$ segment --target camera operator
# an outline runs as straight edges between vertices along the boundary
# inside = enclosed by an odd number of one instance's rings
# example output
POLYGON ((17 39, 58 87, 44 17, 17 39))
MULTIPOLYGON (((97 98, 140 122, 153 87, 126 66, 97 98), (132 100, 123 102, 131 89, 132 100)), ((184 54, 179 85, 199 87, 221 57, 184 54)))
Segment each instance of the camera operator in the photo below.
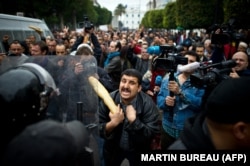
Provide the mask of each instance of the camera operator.
POLYGON ((211 38, 211 42, 214 46, 214 50, 210 58, 210 60, 214 63, 219 63, 229 58, 231 56, 227 55, 230 53, 225 53, 225 48, 225 46, 227 51, 226 52, 230 52, 231 48, 232 47, 229 41, 224 41, 224 40, 222 41, 221 37, 218 35, 222 34, 222 30, 219 28, 215 30, 215 33, 214 31, 211 38))
POLYGON ((83 27, 82 35, 76 40, 74 45, 72 47, 71 52, 76 51, 79 45, 83 43, 89 44, 92 48, 94 52, 94 55, 97 61, 97 62, 99 66, 100 59, 101 53, 102 55, 102 50, 99 42, 97 37, 94 32, 94 27, 92 23, 85 19, 84 28, 83 27))
MULTIPOLYGON (((239 25, 235 19, 229 19, 228 23, 220 25, 216 24, 208 28, 208 31, 211 32, 211 42, 215 47, 215 49, 212 55, 211 59, 213 63, 218 63, 224 60, 229 60, 232 58, 233 54, 237 52, 238 51, 243 51, 241 50, 237 50, 245 40, 246 40, 246 34, 243 33, 242 29, 238 30, 239 29, 239 25)), ((243 44, 245 45, 244 48, 247 44, 243 44)))
POLYGON ((236 65, 233 69, 232 67, 232 72, 230 72, 229 76, 232 78, 238 78, 242 76, 250 76, 250 69, 248 69, 249 62, 249 58, 247 54, 245 52, 239 51, 240 52, 236 52, 233 56, 232 58, 234 61, 235 59, 236 65))
MULTIPOLYGON (((182 72, 176 72, 174 75, 174 79, 173 81, 166 77, 163 79, 160 90, 157 97, 157 104, 159 108, 163 110, 162 128, 161 139, 161 150, 166 150, 178 137, 179 139, 180 134, 183 130, 184 122, 187 118, 191 117, 199 113, 202 101, 203 96, 205 91, 203 88, 198 88, 192 85, 190 79, 190 75, 195 71, 191 69, 188 69, 182 72), (170 92, 174 93, 174 96, 171 95, 170 92)), ((191 51, 187 51, 184 55, 188 59, 188 63, 199 62, 199 56, 195 52, 191 51)))
POLYGON ((218 85, 213 91, 208 98, 204 112, 200 114, 196 117, 189 118, 185 123, 184 129, 182 134, 179 139, 168 148, 168 150, 236 150, 250 150, 249 124, 250 120, 249 110, 245 108, 249 107, 250 87, 249 85, 250 81, 250 77, 242 77, 238 79, 229 79, 225 80, 218 85))

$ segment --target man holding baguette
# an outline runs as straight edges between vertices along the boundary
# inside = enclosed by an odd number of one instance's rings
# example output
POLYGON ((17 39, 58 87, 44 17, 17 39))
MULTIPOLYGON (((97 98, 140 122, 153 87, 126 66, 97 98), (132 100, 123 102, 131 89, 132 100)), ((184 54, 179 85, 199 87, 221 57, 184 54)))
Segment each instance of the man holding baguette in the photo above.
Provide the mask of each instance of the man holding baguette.
POLYGON ((109 110, 108 103, 105 104, 103 100, 100 102, 99 111, 99 126, 100 136, 105 139, 103 150, 105 164, 110 166, 114 165, 115 166, 120 165, 125 158, 130 162, 130 166, 134 165, 138 165, 135 159, 136 153, 147 152, 150 150, 150 146, 152 139, 160 130, 158 123, 159 117, 159 113, 158 109, 152 99, 148 95, 141 91, 142 76, 138 70, 134 69, 127 69, 121 74, 121 78, 119 86, 119 89, 110 93, 111 97, 114 101, 117 106, 116 110, 114 111, 109 110))

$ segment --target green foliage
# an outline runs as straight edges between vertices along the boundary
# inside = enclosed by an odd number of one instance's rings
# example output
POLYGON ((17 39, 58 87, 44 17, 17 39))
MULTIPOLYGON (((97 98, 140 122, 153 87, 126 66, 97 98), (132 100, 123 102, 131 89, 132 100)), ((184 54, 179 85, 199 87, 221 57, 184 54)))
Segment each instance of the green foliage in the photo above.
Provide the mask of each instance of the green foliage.
POLYGON ((124 5, 120 4, 119 3, 114 12, 114 15, 118 16, 122 16, 121 15, 126 13, 126 7, 124 5))
POLYGON ((163 11, 163 27, 169 29, 175 29, 177 27, 176 24, 176 3, 171 2, 167 4, 163 11))
POLYGON ((205 1, 201 0, 188 0, 190 1, 182 0, 177 0, 176 2, 177 16, 177 25, 186 28, 190 29, 195 28, 201 28, 208 27, 214 23, 223 21, 222 8, 222 7, 219 2, 218 4, 216 0, 205 1))
POLYGON ((154 10, 150 13, 150 17, 152 21, 151 22, 151 27, 158 28, 163 28, 163 13, 162 15, 163 10, 154 10))
POLYGON ((105 8, 96 7, 94 6, 95 11, 97 12, 98 18, 96 25, 104 25, 109 24, 112 20, 112 12, 109 11, 105 8))
MULTIPOLYGON (((141 24, 146 28, 161 28, 172 29, 178 27, 182 27, 186 29, 199 28, 207 28, 215 23, 219 24, 226 23, 232 18, 236 19, 237 26, 243 28, 250 28, 250 20, 249 22, 250 14, 250 0, 211 0, 207 1, 201 0, 176 0, 176 1, 168 3, 164 9, 147 11, 142 19, 141 24)), ((96 25, 111 24, 112 14, 107 8, 93 7, 93 0, 45 0, 41 1, 7 0, 0 0, 0 13, 12 14, 14 15, 18 12, 23 12, 28 17, 44 19, 50 28, 59 27, 63 25, 70 25, 74 28, 77 22, 82 22, 84 14, 88 16, 90 21, 96 25)), ((114 13, 119 16, 126 13, 126 7, 119 3, 114 13)))
POLYGON ((141 24, 142 25, 146 28, 150 28, 150 22, 149 17, 150 11, 147 11, 142 19, 141 24))
POLYGON ((248 0, 224 0, 224 2, 223 4, 225 13, 224 18, 225 22, 227 22, 231 19, 235 19, 236 21, 236 26, 242 28, 250 28, 250 24, 249 20, 250 16, 250 9, 249 11, 250 5, 250 1, 248 0))

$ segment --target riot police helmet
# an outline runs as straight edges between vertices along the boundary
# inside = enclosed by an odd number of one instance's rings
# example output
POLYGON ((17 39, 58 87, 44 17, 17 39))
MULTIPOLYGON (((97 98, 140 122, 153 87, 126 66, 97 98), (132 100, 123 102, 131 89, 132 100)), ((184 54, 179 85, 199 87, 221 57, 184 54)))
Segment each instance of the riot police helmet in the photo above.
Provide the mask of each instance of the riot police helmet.
POLYGON ((25 63, 21 65, 10 69, 0 74, 0 95, 1 115, 1 127, 5 128, 7 125, 8 131, 8 136, 11 137, 18 133, 25 127, 30 124, 37 122, 46 118, 46 109, 48 105, 49 98, 52 94, 52 92, 56 92, 56 86, 54 81, 50 74, 46 70, 40 66, 36 64, 32 63, 25 63))

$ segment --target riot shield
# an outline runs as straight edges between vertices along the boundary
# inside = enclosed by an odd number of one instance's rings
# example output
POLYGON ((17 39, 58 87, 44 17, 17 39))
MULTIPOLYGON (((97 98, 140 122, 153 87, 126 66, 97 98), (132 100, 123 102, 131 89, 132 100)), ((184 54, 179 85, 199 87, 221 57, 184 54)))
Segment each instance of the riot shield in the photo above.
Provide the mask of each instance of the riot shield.
MULTIPOLYGON (((97 66, 97 62, 94 56, 78 55, 74 56, 70 55, 62 56, 50 56, 46 55, 44 56, 23 56, 19 57, 13 56, 8 56, 3 59, 0 64, 0 73, 4 72, 11 68, 16 67, 24 63, 34 63, 39 65, 45 69, 50 73, 54 80, 57 88, 57 93, 51 96, 47 110, 47 118, 53 119, 59 121, 63 123, 75 120, 79 120, 87 127, 89 136, 89 146, 87 150, 90 153, 83 153, 81 157, 82 157, 82 162, 85 163, 90 162, 86 165, 100 165, 100 161, 102 148, 102 138, 99 137, 98 126, 98 117, 97 113, 98 109, 99 98, 93 87, 90 83, 88 79, 90 76, 94 77, 98 79, 97 66)), ((17 79, 12 81, 18 81, 17 79)))

